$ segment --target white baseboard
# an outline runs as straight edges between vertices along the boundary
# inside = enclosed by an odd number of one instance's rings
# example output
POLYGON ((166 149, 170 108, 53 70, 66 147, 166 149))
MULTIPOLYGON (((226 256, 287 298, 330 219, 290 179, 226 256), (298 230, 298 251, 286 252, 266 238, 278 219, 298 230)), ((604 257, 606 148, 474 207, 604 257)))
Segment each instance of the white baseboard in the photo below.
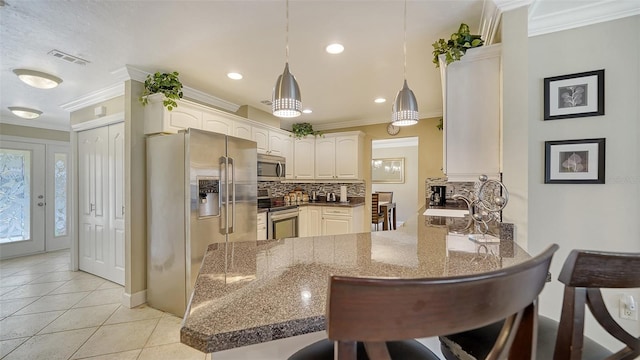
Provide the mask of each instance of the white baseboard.
POLYGON ((123 293, 122 299, 122 303, 123 305, 129 307, 127 308, 132 308, 143 304, 146 303, 146 290, 144 290, 133 294, 123 293))

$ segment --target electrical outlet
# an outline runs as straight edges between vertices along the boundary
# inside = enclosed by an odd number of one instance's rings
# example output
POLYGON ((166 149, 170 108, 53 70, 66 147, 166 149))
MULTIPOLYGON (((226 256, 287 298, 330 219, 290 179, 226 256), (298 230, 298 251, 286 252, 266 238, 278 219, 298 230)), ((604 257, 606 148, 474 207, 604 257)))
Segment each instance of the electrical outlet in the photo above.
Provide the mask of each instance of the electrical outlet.
POLYGON ((624 297, 620 299, 619 304, 619 316, 621 319, 638 320, 638 311, 637 307, 633 310, 630 309, 628 304, 625 301, 624 297))

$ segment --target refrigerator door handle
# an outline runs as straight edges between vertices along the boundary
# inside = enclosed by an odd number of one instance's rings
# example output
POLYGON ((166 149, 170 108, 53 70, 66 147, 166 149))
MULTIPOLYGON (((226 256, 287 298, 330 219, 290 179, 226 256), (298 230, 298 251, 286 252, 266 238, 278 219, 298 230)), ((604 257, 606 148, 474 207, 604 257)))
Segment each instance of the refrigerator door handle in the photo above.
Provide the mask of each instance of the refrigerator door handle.
POLYGON ((228 186, 227 171, 228 159, 225 157, 220 157, 219 161, 220 173, 221 184, 220 185, 220 195, 219 197, 221 205, 224 205, 224 209, 221 213, 223 218, 220 222, 220 233, 226 235, 228 225, 227 221, 228 217, 228 186))
POLYGON ((228 178, 227 184, 231 184, 231 200, 232 204, 231 215, 231 224, 228 228, 228 233, 230 234, 234 233, 235 222, 236 218, 236 193, 235 176, 235 172, 234 159, 228 156, 228 168, 230 168, 230 178, 228 178))

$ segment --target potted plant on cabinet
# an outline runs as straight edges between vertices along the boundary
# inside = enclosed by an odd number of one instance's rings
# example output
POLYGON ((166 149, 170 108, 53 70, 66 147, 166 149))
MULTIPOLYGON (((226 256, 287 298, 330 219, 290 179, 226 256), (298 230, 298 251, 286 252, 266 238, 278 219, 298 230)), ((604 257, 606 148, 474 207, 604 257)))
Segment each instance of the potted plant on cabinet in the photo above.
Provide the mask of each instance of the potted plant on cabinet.
POLYGON ((484 44, 484 40, 482 40, 480 35, 471 35, 468 24, 461 23, 458 31, 452 34, 449 40, 440 39, 432 44, 434 49, 433 54, 433 62, 437 68, 440 66, 439 61, 439 55, 445 54, 445 61, 447 65, 458 60, 465 54, 468 49, 482 46, 484 44))
POLYGON ((176 100, 182 99, 183 95, 182 88, 183 86, 178 77, 179 73, 174 71, 169 73, 162 73, 158 72, 148 75, 144 83, 144 89, 139 99, 143 106, 148 104, 150 96, 154 94, 163 94, 163 104, 169 111, 178 106, 176 100))
POLYGON ((295 138, 299 139, 304 137, 308 135, 313 135, 315 136, 322 135, 322 132, 313 130, 312 125, 309 123, 304 122, 306 123, 294 123, 292 126, 292 131, 295 138))

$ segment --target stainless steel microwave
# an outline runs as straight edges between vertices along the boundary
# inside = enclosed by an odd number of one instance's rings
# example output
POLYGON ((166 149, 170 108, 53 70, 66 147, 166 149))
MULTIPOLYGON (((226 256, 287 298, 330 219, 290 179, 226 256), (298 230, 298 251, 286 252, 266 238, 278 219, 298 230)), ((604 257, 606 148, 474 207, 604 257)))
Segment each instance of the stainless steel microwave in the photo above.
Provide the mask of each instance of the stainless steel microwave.
POLYGON ((257 175, 258 181, 279 181, 285 179, 286 170, 286 160, 284 157, 271 155, 262 154, 258 154, 257 161, 257 175))

